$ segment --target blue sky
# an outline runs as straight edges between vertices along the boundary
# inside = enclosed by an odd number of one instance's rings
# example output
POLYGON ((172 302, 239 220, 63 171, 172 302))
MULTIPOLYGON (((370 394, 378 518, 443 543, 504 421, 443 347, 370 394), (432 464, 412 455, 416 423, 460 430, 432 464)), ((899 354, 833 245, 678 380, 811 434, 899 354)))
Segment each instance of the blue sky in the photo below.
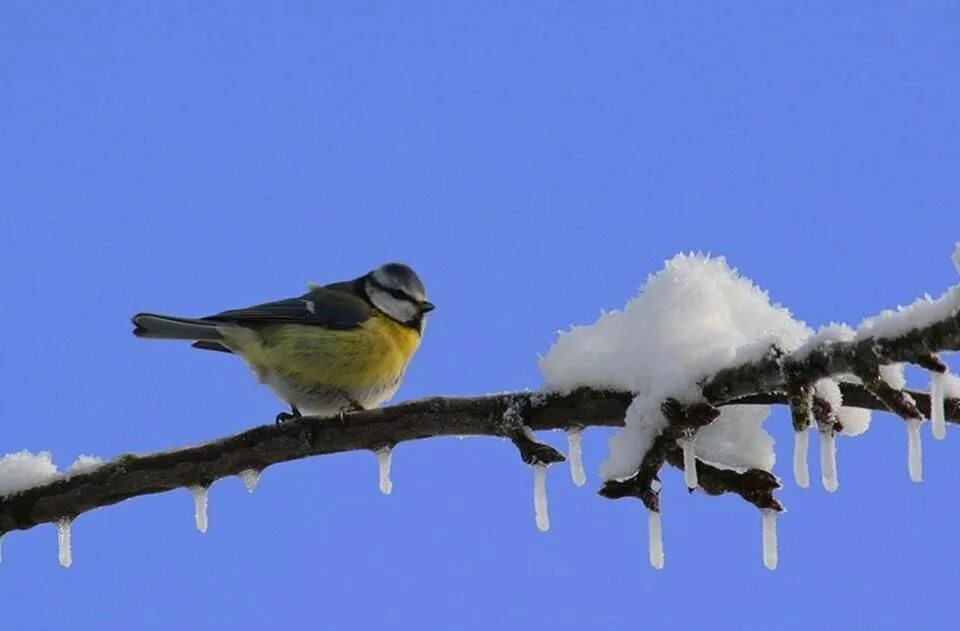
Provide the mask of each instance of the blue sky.
MULTIPOLYGON (((306 284, 353 277, 386 260, 403 259, 418 268, 438 308, 397 399, 535 388, 542 382, 535 362, 561 329, 622 305, 674 252, 696 250, 721 254, 811 325, 860 318, 957 282, 948 256, 960 233, 960 7, 950 3, 399 3, 10 3, 0 5, 0 280, 6 296, 0 326, 6 333, 0 358, 0 452, 49 449, 63 466, 81 452, 110 456, 190 444, 270 421, 281 406, 235 359, 132 338, 127 318, 140 309, 197 315, 298 293, 306 284)), ((666 472, 663 502, 667 568, 657 573, 646 562, 646 519, 639 502, 602 500, 594 494, 609 432, 594 429, 584 439, 589 485, 576 489, 564 468, 549 471, 551 531, 534 528, 531 475, 509 443, 490 439, 441 439, 401 445, 394 454, 394 493, 380 496, 374 455, 360 452, 271 467, 252 496, 233 478, 212 487, 209 533, 196 532, 187 490, 139 499, 84 515, 74 524, 74 566, 59 568, 52 525, 6 536, 0 573, 4 628, 239 628, 324 623, 325 628, 636 628, 640 626, 823 628, 934 628, 956 619, 959 430, 942 443, 925 440, 925 482, 912 485, 906 472, 906 430, 896 418, 879 416, 867 436, 839 442, 840 492, 796 489, 789 478, 789 421, 780 410, 771 419, 789 513, 780 520, 780 570, 770 573, 761 564, 759 514, 738 499, 686 494, 678 471, 666 472)))

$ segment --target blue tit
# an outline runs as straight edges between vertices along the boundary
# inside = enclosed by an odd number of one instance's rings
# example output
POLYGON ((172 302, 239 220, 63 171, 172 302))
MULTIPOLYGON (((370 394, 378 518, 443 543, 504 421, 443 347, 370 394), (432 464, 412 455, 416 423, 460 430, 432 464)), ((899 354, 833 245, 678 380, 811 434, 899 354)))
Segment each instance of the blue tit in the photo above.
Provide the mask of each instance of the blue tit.
POLYGON ((299 416, 303 413, 330 416, 348 410, 370 409, 389 399, 398 389, 410 360, 419 346, 426 322, 426 314, 435 308, 427 299, 423 282, 409 266, 391 262, 353 280, 319 286, 311 284, 308 292, 301 296, 223 312, 202 318, 187 318, 142 312, 133 317, 134 335, 145 338, 192 340, 195 348, 238 354, 262 382, 292 409, 277 415, 278 422, 299 416))

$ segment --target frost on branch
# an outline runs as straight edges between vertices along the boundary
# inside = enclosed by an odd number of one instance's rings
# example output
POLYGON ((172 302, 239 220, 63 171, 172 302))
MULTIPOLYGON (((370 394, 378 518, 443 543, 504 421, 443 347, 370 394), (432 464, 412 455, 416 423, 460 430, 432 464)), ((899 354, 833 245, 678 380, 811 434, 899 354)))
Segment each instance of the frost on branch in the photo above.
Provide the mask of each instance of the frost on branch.
MULTIPOLYGON (((635 392, 635 398, 625 417, 625 428, 611 440, 609 454, 600 471, 604 480, 622 479, 633 474, 642 462, 643 456, 667 424, 659 405, 669 397, 685 403, 701 400, 699 381, 727 366, 762 359, 773 345, 785 350, 796 349, 810 333, 806 326, 794 320, 786 309, 771 304, 767 295, 728 266, 725 259, 682 254, 671 259, 663 270, 650 277, 639 295, 629 301, 623 310, 605 313, 591 326, 578 326, 563 334, 539 362, 549 391, 567 391, 581 386, 635 392)), ((773 464, 772 439, 755 420, 756 411, 733 408, 723 410, 715 431, 699 430, 695 441, 697 457, 724 468, 770 468, 773 464)))
POLYGON ((53 463, 51 453, 46 451, 35 454, 23 449, 23 451, 0 456, 0 497, 14 493, 55 480, 59 475, 57 466, 53 463))
MULTIPOLYGON (((705 493, 734 491, 764 511, 765 543, 775 539, 772 514, 782 509, 771 493, 780 485, 774 476, 752 491, 747 476, 759 481, 773 466, 772 440, 761 426, 768 410, 738 406, 724 407, 706 422, 691 423, 687 412, 704 401, 720 406, 761 392, 786 391, 795 426, 794 475, 799 485, 808 486, 807 429, 815 419, 820 435, 820 458, 824 488, 837 490, 836 434, 860 435, 868 428, 869 416, 844 404, 840 382, 860 384, 891 410, 907 420, 911 438, 911 462, 919 463, 919 435, 915 430, 922 417, 915 400, 905 389, 902 362, 933 365, 929 349, 946 350, 960 345, 956 319, 960 310, 960 286, 953 287, 938 299, 924 298, 911 305, 864 320, 857 329, 834 322, 815 334, 722 260, 695 255, 679 255, 667 263, 622 310, 603 314, 594 324, 565 331, 540 363, 548 390, 563 392, 582 387, 633 392, 634 398, 625 414, 625 428, 610 440, 610 452, 600 472, 605 482, 600 494, 612 498, 631 496, 641 499, 651 512, 658 510, 658 499, 650 488, 664 462, 683 468, 688 488, 700 486, 705 493), (714 486, 702 480, 704 470, 725 481, 714 486)), ((775 565, 775 554, 765 545, 767 566, 775 565)), ((937 405, 938 393, 934 389, 931 403, 937 405)))
POLYGON ((80 455, 67 469, 64 473, 64 475, 69 476, 90 472, 104 463, 103 459, 97 456, 87 455, 80 455))

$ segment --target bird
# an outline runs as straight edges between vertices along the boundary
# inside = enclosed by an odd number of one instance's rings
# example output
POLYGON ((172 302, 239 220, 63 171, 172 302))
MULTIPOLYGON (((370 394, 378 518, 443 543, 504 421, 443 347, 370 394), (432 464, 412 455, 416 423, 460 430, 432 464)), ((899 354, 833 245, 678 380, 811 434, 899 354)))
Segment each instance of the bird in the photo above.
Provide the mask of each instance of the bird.
POLYGON ((236 354, 242 358, 261 383, 266 385, 291 409, 276 416, 277 424, 306 415, 329 417, 373 408, 390 399, 399 388, 409 362, 418 349, 426 324, 426 315, 436 307, 428 300, 423 282, 409 265, 388 262, 357 278, 324 285, 309 283, 307 292, 299 296, 194 318, 143 312, 133 315, 134 335, 141 338, 187 340, 198 349, 236 354))

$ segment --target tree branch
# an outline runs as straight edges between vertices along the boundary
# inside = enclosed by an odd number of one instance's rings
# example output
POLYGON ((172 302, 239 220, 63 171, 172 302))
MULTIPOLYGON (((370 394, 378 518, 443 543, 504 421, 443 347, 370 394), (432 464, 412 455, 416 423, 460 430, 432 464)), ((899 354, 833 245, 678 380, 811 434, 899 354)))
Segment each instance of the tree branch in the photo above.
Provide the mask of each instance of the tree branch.
MULTIPOLYGON (((624 425, 624 415, 635 394, 582 388, 566 394, 523 392, 474 397, 435 397, 347 415, 343 420, 308 417, 257 427, 235 435, 199 445, 141 456, 124 455, 85 473, 73 475, 0 498, 0 534, 65 519, 131 498, 186 487, 207 487, 220 478, 263 469, 274 464, 319 455, 358 450, 375 451, 407 441, 442 436, 478 435, 504 437, 514 442, 526 464, 541 465, 565 459, 551 446, 536 441, 530 431, 624 425)), ((809 393, 801 385, 841 374, 861 374, 865 385, 840 383, 845 406, 894 411, 907 418, 930 417, 930 399, 926 393, 896 390, 874 376, 878 366, 894 362, 913 362, 941 373, 946 367, 932 353, 960 350, 960 310, 943 319, 891 339, 870 338, 854 342, 824 342, 802 357, 786 357, 776 348, 759 360, 723 370, 702 380, 703 402, 664 401, 663 409, 671 424, 654 442, 637 474, 628 480, 607 482, 600 493, 608 497, 639 496, 651 510, 659 510, 659 502, 652 484, 664 462, 682 468, 682 454, 676 440, 715 418, 716 407, 735 404, 794 404, 796 423, 808 418, 809 393)), ((781 510, 773 494, 780 482, 769 472, 754 470, 738 473, 696 462, 700 488, 710 494, 733 492, 761 508, 781 510)), ((960 399, 948 399, 945 404, 946 419, 960 424, 960 399)))
MULTIPOLYGON (((125 455, 108 462, 87 473, 77 474, 0 499, 0 533, 28 529, 135 497, 187 487, 211 485, 216 480, 250 470, 262 470, 271 465, 312 456, 359 450, 375 451, 383 446, 432 437, 473 435, 511 437, 503 416, 512 406, 531 430, 562 430, 572 426, 623 426, 625 410, 633 399, 633 393, 597 391, 585 388, 566 394, 515 393, 473 397, 429 398, 348 415, 342 424, 336 419, 301 418, 284 423, 260 426, 226 438, 194 446, 139 456, 125 455)), ((756 493, 756 481, 735 472, 721 471, 698 462, 701 485, 707 492, 735 492, 744 497, 756 493)), ((884 411, 884 406, 860 385, 842 384, 845 400, 850 405, 884 411)), ((774 392, 752 395, 728 403, 733 404, 786 404, 788 395, 774 392)), ((960 399, 949 399, 946 408, 948 421, 960 424, 960 399)), ((682 467, 682 457, 675 445, 664 447, 666 462, 682 467)), ((923 413, 929 415, 929 397, 922 392, 909 392, 923 413)))

